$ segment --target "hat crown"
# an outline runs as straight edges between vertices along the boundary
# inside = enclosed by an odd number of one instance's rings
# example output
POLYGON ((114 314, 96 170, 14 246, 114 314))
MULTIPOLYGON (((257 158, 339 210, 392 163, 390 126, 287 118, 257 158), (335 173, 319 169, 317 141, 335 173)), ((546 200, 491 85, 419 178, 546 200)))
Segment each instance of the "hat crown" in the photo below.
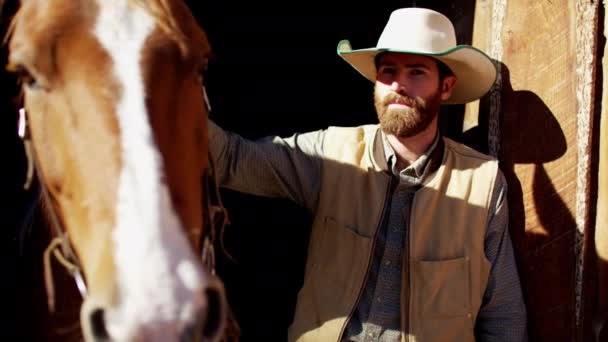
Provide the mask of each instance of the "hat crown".
POLYGON ((392 12, 386 25, 378 41, 377 48, 382 49, 388 49, 406 51, 416 51, 422 53, 441 53, 456 47, 456 39, 454 27, 449 19, 442 14, 432 10, 421 8, 402 8, 392 12))

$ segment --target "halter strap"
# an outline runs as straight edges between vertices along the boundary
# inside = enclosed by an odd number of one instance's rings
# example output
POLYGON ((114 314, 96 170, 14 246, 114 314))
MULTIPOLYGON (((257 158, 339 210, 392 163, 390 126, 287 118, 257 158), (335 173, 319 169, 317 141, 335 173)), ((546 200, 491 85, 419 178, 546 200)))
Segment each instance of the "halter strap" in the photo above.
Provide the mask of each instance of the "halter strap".
MULTIPOLYGON (((208 267, 209 271, 215 275, 215 245, 217 241, 217 231, 220 235, 219 238, 220 247, 228 258, 234 262, 235 260, 226 250, 223 237, 226 225, 230 223, 228 213, 222 202, 220 192, 220 188, 215 175, 215 167, 210 150, 208 153, 208 166, 203 176, 203 185, 205 194, 203 207, 207 214, 203 217, 205 224, 205 231, 201 238, 200 247, 201 245, 201 257, 204 265, 208 267)), ((207 113, 211 113, 211 104, 204 83, 201 86, 207 113)))
POLYGON ((18 134, 22 140, 24 144, 24 149, 26 154, 27 164, 27 170, 25 182, 23 186, 25 190, 29 190, 31 186, 33 177, 33 173, 34 169, 32 152, 33 150, 31 143, 30 135, 27 123, 26 111, 23 107, 19 109, 18 134))
POLYGON ((220 247, 228 258, 234 261, 234 258, 226 251, 223 241, 224 228, 230 223, 227 211, 222 202, 219 189, 219 185, 216 180, 214 172, 214 166, 211 154, 209 152, 208 159, 208 166, 203 178, 203 185, 205 194, 203 206, 207 215, 204 215, 205 230, 200 241, 202 262, 212 274, 215 274, 215 245, 217 241, 217 235, 219 231, 219 239, 220 247))
MULTIPOLYGON (((54 237, 45 250, 44 258, 45 285, 47 293, 47 303, 50 311, 53 312, 55 307, 55 297, 51 261, 51 255, 71 274, 83 299, 87 296, 87 287, 82 272, 82 268, 78 257, 73 251, 67 231, 63 227, 57 214, 52 204, 52 198, 46 186, 41 180, 40 185, 42 198, 49 206, 48 214, 54 237)), ((205 193, 204 204, 207 215, 202 216, 205 223, 205 233, 201 235, 200 248, 200 255, 203 264, 211 274, 215 274, 215 254, 216 232, 220 231, 220 246, 227 256, 233 260, 232 256, 226 252, 223 243, 223 235, 225 226, 229 223, 227 211, 222 202, 214 171, 213 161, 209 152, 207 169, 203 176, 203 185, 205 193)), ((33 147, 25 108, 20 108, 19 113, 18 133, 23 142, 28 163, 28 168, 24 188, 29 189, 32 183, 34 172, 41 178, 42 173, 36 153, 33 147)), ((203 89, 206 107, 210 110, 210 105, 205 88, 203 89)))
MULTIPOLYGON (((83 299, 87 296, 87 288, 81 270, 79 259, 72 249, 67 231, 63 228, 56 212, 52 204, 52 199, 47 188, 43 182, 39 182, 43 201, 49 206, 49 210, 47 210, 54 236, 51 242, 44 251, 44 267, 45 285, 47 293, 47 303, 50 311, 53 312, 55 307, 54 288, 51 261, 51 254, 65 267, 75 280, 78 289, 83 299)), ((27 111, 23 108, 19 108, 19 118, 18 133, 23 142, 28 164, 28 166, 24 188, 29 189, 32 183, 34 170, 40 178, 42 174, 37 156, 32 144, 27 117, 27 111)))

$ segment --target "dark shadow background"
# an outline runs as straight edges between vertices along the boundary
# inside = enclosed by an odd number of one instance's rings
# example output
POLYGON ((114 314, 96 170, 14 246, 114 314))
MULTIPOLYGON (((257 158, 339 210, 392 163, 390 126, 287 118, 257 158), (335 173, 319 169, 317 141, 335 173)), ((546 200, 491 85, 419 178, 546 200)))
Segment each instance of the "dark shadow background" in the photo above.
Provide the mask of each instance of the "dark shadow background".
MULTIPOLYGON (((459 43, 471 43, 475 0, 450 1, 428 0, 354 4, 346 1, 293 3, 268 1, 239 2, 188 0, 188 4, 209 37, 214 53, 209 67, 206 83, 212 107, 211 118, 224 128, 251 139, 273 134, 284 136, 324 128, 331 125, 348 126, 377 122, 372 97, 372 84, 336 55, 338 40, 349 39, 355 49, 374 46, 392 9, 415 6, 432 8, 444 13, 455 23, 459 43)), ((508 67, 503 65, 501 166, 509 185, 511 230, 530 317, 531 341, 571 341, 575 331, 572 318, 574 294, 574 220, 558 195, 543 165, 562 156, 567 146, 559 124, 545 104, 533 92, 513 90, 510 85, 508 67), (542 225, 551 231, 550 239, 525 233, 525 213, 520 182, 513 171, 516 163, 535 164, 533 196, 542 225)), ((304 211, 287 201, 259 197, 223 190, 223 199, 232 220, 224 235, 225 246, 236 262, 219 254, 218 272, 225 281, 230 302, 242 328, 242 341, 284 341, 292 318, 297 291, 301 287, 311 220, 304 211)), ((16 134, 15 88, 14 79, 0 69, 0 95, 2 154, 6 161, 2 168, 3 223, 2 232, 2 269, 11 281, 4 281, 3 303, 14 310, 4 310, 2 337, 19 335, 21 340, 44 340, 29 328, 32 318, 47 320, 45 314, 33 312, 30 305, 44 298, 41 266, 37 256, 27 252, 42 249, 35 244, 23 247, 19 242, 23 232, 19 227, 35 195, 22 189, 25 161, 21 144, 16 134)), ((479 126, 466 132, 461 132, 464 109, 462 105, 444 107, 439 126, 447 136, 467 144, 483 152, 487 152, 488 116, 488 98, 481 101, 479 126)), ((2 34, 16 2, 9 1, 2 14, 2 34)), ((5 65, 6 51, 3 47, 0 56, 0 65, 5 65)), ((30 232, 29 241, 37 241, 40 232, 30 232)), ((590 285, 587 290, 596 295, 597 289, 590 285)), ((590 308, 595 304, 586 300, 590 308)))
MULTIPOLYGON (((470 44, 475 0, 464 0, 454 4, 438 0, 416 1, 390 1, 372 5, 364 3, 311 1, 303 3, 264 1, 249 2, 201 1, 186 1, 209 38, 215 55, 210 64, 206 81, 212 108, 211 117, 224 128, 251 139, 273 134, 284 136, 327 127, 331 125, 348 126, 377 122, 373 106, 372 85, 336 55, 336 45, 342 39, 350 39, 354 48, 365 48, 374 46, 392 10, 401 7, 419 6, 437 9, 452 19, 455 24, 459 42, 470 44)), ((225 281, 231 305, 241 326, 243 341, 284 341, 293 315, 296 295, 302 282, 311 219, 303 210, 284 200, 268 199, 225 190, 222 195, 230 214, 231 222, 224 235, 225 246, 236 262, 221 254, 218 263, 218 272, 225 281)), ((22 187, 25 170, 25 160, 22 146, 16 134, 17 116, 15 98, 17 91, 14 78, 8 75, 2 66, 0 70, 2 122, 2 151, 10 167, 3 168, 2 191, 5 199, 2 235, 3 250, 8 255, 3 259, 3 268, 14 281, 8 282, 2 301, 12 309, 6 311, 4 336, 14 336, 19 340, 48 340, 43 331, 30 328, 40 322, 50 326, 57 319, 69 331, 70 319, 77 319, 77 313, 71 312, 51 319, 45 310, 41 258, 45 231, 35 230, 23 231, 21 225, 35 197, 35 191, 24 191, 22 187)), ((440 121, 447 134, 458 134, 458 129, 448 131, 462 118, 463 106, 449 106, 440 121)), ((2 34, 6 31, 8 20, 16 8, 16 1, 7 1, 2 14, 2 34)), ((7 49, 3 46, 0 65, 5 66, 7 49)), ((58 268, 56 278, 66 273, 58 268)))
MULTIPOLYGON (((210 117, 223 128, 251 139, 272 135, 288 136, 294 133, 321 129, 331 125, 350 126, 377 122, 373 101, 373 85, 339 57, 336 52, 337 42, 348 38, 355 49, 375 46, 390 14, 395 8, 416 6, 436 9, 447 15, 455 24, 459 43, 471 43, 475 0, 464 0, 455 4, 442 1, 392 1, 375 4, 334 1, 331 6, 324 2, 286 3, 262 1, 239 5, 228 2, 189 2, 193 12, 208 35, 214 54, 208 70, 206 85, 212 108, 210 117)), ((288 201, 257 197, 223 189, 222 194, 232 222, 225 232, 225 246, 236 262, 220 256, 218 272, 226 282, 229 299, 241 325, 243 341, 284 341, 293 316, 296 296, 302 283, 311 219, 305 212, 288 201)), ((440 125, 446 134, 460 141, 466 138, 461 131, 464 105, 444 107, 440 125)), ((486 139, 479 144, 485 149, 486 139)))

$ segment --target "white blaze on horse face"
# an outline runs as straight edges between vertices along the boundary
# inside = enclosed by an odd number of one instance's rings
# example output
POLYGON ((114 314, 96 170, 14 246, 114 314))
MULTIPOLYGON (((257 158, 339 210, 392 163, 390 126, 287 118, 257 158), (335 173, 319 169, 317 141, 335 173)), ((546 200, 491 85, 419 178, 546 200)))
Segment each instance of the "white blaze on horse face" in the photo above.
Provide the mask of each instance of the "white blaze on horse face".
POLYGON ((118 297, 116 308, 106 308, 106 325, 109 333, 114 340, 133 340, 168 341, 177 340, 180 331, 194 318, 204 302, 202 287, 202 270, 181 228, 181 224, 173 207, 167 186, 163 179, 163 166, 162 157, 156 145, 145 103, 145 87, 140 63, 145 42, 155 28, 155 21, 145 10, 130 4, 128 0, 98 0, 99 12, 94 33, 113 61, 113 78, 120 84, 121 92, 115 109, 121 133, 122 169, 117 193, 116 224, 113 234, 118 297))

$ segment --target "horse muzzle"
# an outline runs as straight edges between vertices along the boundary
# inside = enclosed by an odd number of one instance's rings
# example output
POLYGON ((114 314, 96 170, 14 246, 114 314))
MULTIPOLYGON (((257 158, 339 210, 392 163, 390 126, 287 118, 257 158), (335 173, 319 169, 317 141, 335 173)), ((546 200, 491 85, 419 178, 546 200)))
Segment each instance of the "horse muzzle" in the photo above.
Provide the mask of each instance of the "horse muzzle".
POLYGON ((228 308, 224 290, 222 284, 215 275, 209 275, 208 285, 198 291, 192 301, 183 304, 180 311, 173 315, 169 315, 160 308, 157 315, 145 313, 147 319, 142 320, 140 314, 127 309, 108 306, 100 303, 91 298, 86 298, 81 309, 81 325, 85 341, 90 342, 104 342, 143 341, 158 342, 162 341, 171 342, 216 342, 222 338, 227 318, 228 308))

